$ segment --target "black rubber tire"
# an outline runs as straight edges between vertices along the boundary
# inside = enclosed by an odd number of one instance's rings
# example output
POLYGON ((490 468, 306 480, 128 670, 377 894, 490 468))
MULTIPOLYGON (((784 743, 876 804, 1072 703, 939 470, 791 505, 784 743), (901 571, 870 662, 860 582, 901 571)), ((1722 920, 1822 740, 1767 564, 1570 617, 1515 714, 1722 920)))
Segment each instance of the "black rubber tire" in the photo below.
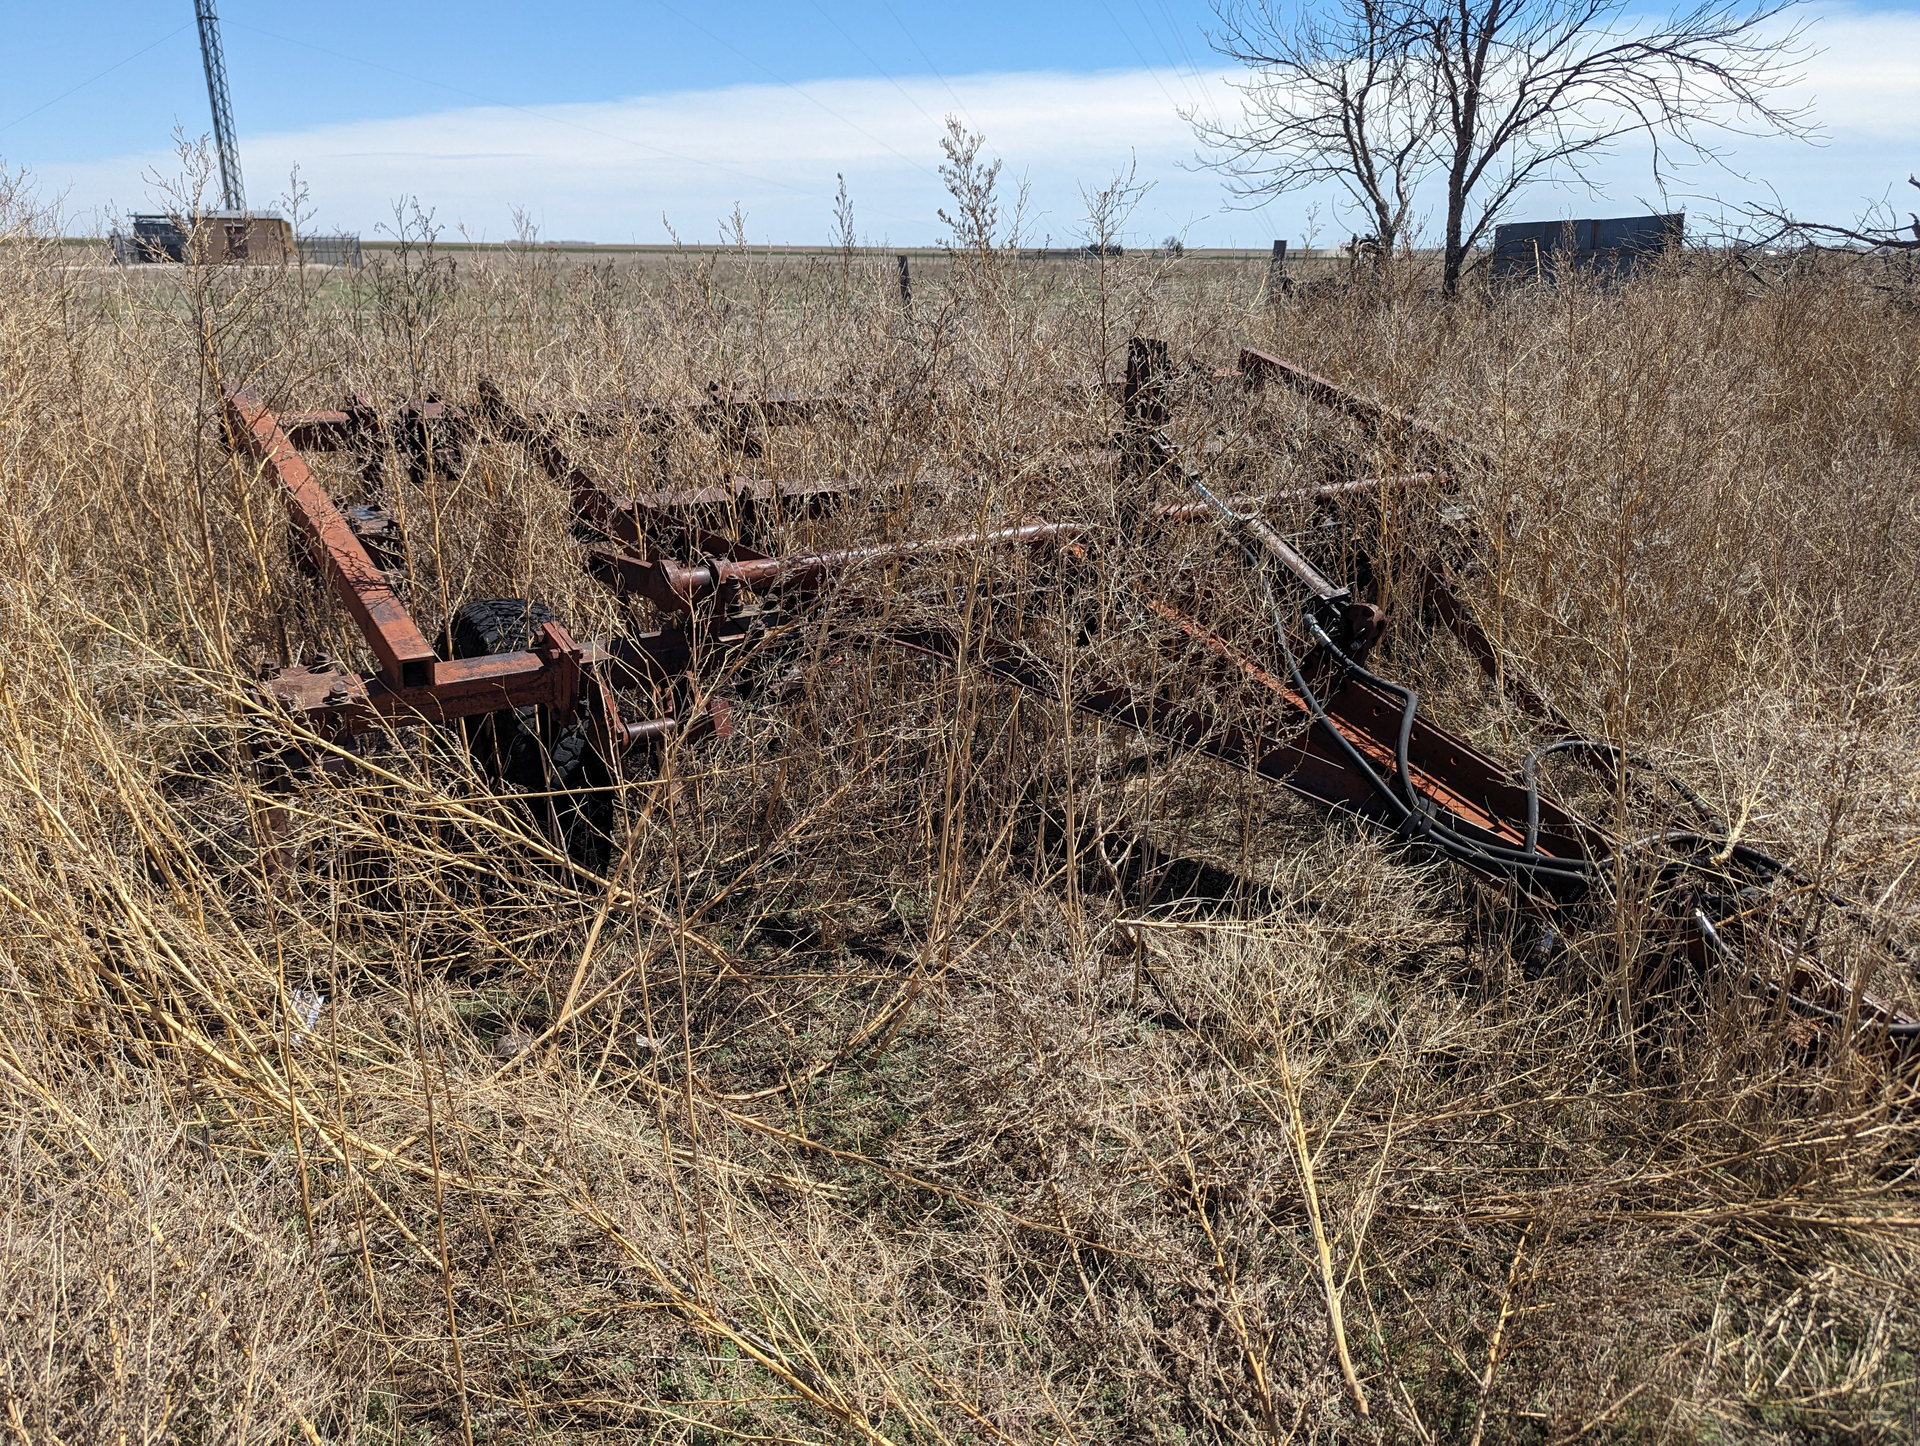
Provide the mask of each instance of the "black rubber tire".
MULTIPOLYGON (((443 634, 441 652, 450 659, 473 658, 528 650, 543 623, 557 620, 548 607, 526 599, 509 598, 472 601, 457 609, 443 634)), ((470 751, 488 775, 532 788, 545 787, 543 722, 536 707, 523 707, 465 720, 463 728, 470 751)))
POLYGON ((456 610, 443 636, 443 649, 449 658, 467 658, 527 650, 531 647, 541 625, 558 620, 551 610, 539 602, 516 598, 469 601, 456 610))
MULTIPOLYGON (((464 720, 467 745, 481 767, 495 778, 547 797, 548 815, 564 839, 570 857, 596 868, 606 858, 613 819, 609 772, 594 746, 586 720, 576 715, 556 716, 547 708, 528 706, 464 720)), ((528 650, 544 623, 558 620, 548 607, 531 600, 510 598, 473 601, 457 608, 443 636, 442 650, 449 658, 468 658, 528 650)))

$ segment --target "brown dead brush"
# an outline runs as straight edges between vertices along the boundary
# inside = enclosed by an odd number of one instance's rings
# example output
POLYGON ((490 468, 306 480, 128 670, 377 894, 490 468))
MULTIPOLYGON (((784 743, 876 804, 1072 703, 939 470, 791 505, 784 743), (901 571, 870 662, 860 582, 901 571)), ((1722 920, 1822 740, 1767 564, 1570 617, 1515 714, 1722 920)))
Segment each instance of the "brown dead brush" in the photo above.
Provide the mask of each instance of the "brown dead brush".
MULTIPOLYGON (((1736 825, 1867 910, 1824 930, 1829 962, 1910 1005, 1920 991, 1889 947, 1912 924, 1920 808, 1919 339, 1879 292, 1837 264, 1763 286, 1697 257, 1612 290, 1569 285, 1441 306, 1417 286, 1265 296, 1259 267, 1225 277, 1175 257, 1033 261, 984 231, 917 279, 910 316, 881 260, 698 250, 648 268, 572 266, 534 247, 449 257, 420 218, 364 273, 75 266, 11 196, 0 254, 0 908, 4 1419, 18 1441, 1902 1441, 1920 1427, 1912 1078, 1873 1044, 1808 1052, 1759 990, 1654 998, 1631 897, 1577 930, 1550 968, 1527 955, 1496 892, 1238 776, 884 644, 884 630, 927 620, 962 626, 982 578, 1029 600, 1020 638, 1035 665, 1150 679, 1161 665, 1140 580, 1201 578, 1223 632, 1258 653, 1270 628, 1256 588, 1207 527, 1147 542, 1117 527, 1153 485, 1083 461, 1119 425, 1110 387, 1132 333, 1220 365, 1252 340, 1473 438, 1495 461, 1463 478, 1479 540, 1475 600, 1504 654, 1582 728, 1657 758, 1736 825), (217 389, 240 380, 295 408, 347 394, 468 397, 484 374, 521 400, 836 388, 862 398, 862 422, 769 432, 754 470, 898 481, 779 538, 793 548, 1077 516, 1116 524, 1083 558, 981 554, 848 582, 726 674, 736 732, 620 779, 611 858, 585 868, 442 730, 397 729, 356 756, 270 780, 246 682, 260 658, 360 654, 351 626, 292 562, 272 483, 225 452, 217 389)), ((414 544, 406 597, 429 637, 469 598, 537 596, 584 638, 653 625, 579 572, 562 494, 516 450, 483 437, 459 472, 394 491, 414 544)), ((1264 488, 1398 465, 1342 421, 1198 380, 1173 425, 1190 458, 1264 488)), ((1435 713, 1511 762, 1544 736, 1410 607, 1383 652, 1435 713)), ((571 437, 621 489, 750 465, 708 437, 571 437)), ((1654 803, 1582 782, 1570 763, 1555 781, 1610 827, 1631 828, 1654 803)), ((1427 546, 1436 502, 1368 523, 1427 546)), ((368 459, 337 458, 326 480, 345 496, 368 459)))

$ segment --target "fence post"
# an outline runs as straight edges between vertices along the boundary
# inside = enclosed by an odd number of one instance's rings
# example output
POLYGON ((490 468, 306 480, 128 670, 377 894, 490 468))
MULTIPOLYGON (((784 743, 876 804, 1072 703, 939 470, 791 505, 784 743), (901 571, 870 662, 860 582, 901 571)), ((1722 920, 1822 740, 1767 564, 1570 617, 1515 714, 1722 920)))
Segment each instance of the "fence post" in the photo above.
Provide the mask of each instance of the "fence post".
POLYGON ((1128 476, 1156 476, 1169 459, 1163 429, 1172 419, 1172 365, 1166 340, 1136 336, 1129 338, 1126 374, 1122 392, 1123 431, 1121 438, 1121 474, 1128 476))
POLYGON ((903 253, 896 256, 898 275, 898 285, 901 303, 904 310, 910 315, 912 311, 912 294, 909 257, 903 253))
POLYGON ((1287 240, 1275 239, 1272 244, 1272 251, 1266 280, 1267 298, 1269 302, 1275 301, 1283 293, 1291 290, 1292 282, 1284 267, 1288 245, 1287 240))

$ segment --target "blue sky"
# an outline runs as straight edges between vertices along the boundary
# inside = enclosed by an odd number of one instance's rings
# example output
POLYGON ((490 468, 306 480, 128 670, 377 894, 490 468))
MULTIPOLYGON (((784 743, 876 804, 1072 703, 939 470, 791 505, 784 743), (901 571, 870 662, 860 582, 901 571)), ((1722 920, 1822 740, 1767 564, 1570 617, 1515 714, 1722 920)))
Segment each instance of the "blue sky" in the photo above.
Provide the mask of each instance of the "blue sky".
MULTIPOLYGON (((549 238, 640 241, 712 239, 737 201, 755 241, 819 242, 830 233, 836 175, 845 174, 860 232, 870 241, 920 245, 939 238, 938 133, 949 112, 973 122, 1030 193, 1030 236, 1064 242, 1079 233, 1082 190, 1133 164, 1154 185, 1128 228, 1137 242, 1180 232, 1193 244, 1264 245, 1271 237, 1335 239, 1351 228, 1333 193, 1282 198, 1255 212, 1231 208, 1219 178, 1193 165, 1194 141, 1178 110, 1231 108, 1235 98, 1204 34, 1211 10, 1188 0, 1097 0, 916 6, 905 0, 741 0, 724 8, 673 0, 639 3, 287 4, 225 0, 219 5, 250 202, 262 208, 284 193, 295 161, 310 188, 316 223, 375 231, 401 196, 415 196, 449 226, 494 239, 511 233, 517 207, 549 238)), ((167 141, 175 123, 198 135, 209 126, 190 3, 23 6, 10 16, 0 68, 0 161, 22 168, 77 232, 153 203, 150 177, 177 172, 167 141)), ((1820 149, 1759 137, 1733 141, 1728 171, 1696 172, 1663 199, 1653 188, 1643 158, 1623 153, 1600 171, 1601 195, 1545 191, 1527 199, 1526 214, 1618 214, 1648 204, 1685 204, 1697 214, 1764 194, 1763 180, 1805 211, 1850 216, 1920 166, 1920 10, 1826 4, 1809 10, 1817 45, 1804 93, 1829 133, 1820 149)))

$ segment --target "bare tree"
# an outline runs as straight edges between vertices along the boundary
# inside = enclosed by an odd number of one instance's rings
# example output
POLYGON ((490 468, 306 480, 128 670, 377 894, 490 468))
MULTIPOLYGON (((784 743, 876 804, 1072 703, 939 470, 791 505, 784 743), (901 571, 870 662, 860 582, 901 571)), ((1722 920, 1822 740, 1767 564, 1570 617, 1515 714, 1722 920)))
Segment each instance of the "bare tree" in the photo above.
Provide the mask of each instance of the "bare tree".
MULTIPOLYGON (((1776 228, 1760 245, 1787 239, 1828 249, 1849 249, 1864 247, 1876 250, 1920 253, 1920 212, 1908 212, 1909 222, 1906 226, 1878 224, 1886 215, 1885 210, 1870 214, 1851 227, 1834 224, 1802 221, 1781 209, 1763 209, 1754 214, 1776 228)), ((1920 189, 1920 176, 1909 175, 1908 184, 1920 189)))
POLYGON ((1522 188, 1535 181, 1579 181, 1591 163, 1624 137, 1640 136, 1652 143, 1655 179, 1664 180, 1676 158, 1712 159, 1714 133, 1745 130, 1805 134, 1805 115, 1774 103, 1800 55, 1797 32, 1777 23, 1796 0, 1756 0, 1748 6, 1711 0, 1654 20, 1631 10, 1629 0, 1329 0, 1220 0, 1216 48, 1254 70, 1240 124, 1196 122, 1243 194, 1266 195, 1336 179, 1378 219, 1381 241, 1404 240, 1416 187, 1444 187, 1444 289, 1456 290, 1467 257, 1522 188))
POLYGON ((1438 121, 1433 92, 1417 61, 1415 11, 1400 0, 1340 0, 1324 7, 1306 0, 1248 0, 1216 7, 1222 27, 1212 38, 1216 49, 1249 68, 1251 77, 1239 83, 1244 105, 1240 124, 1189 117, 1242 197, 1267 197, 1328 182, 1338 184, 1371 219, 1382 256, 1389 256, 1407 231, 1418 175, 1427 163, 1438 121))

